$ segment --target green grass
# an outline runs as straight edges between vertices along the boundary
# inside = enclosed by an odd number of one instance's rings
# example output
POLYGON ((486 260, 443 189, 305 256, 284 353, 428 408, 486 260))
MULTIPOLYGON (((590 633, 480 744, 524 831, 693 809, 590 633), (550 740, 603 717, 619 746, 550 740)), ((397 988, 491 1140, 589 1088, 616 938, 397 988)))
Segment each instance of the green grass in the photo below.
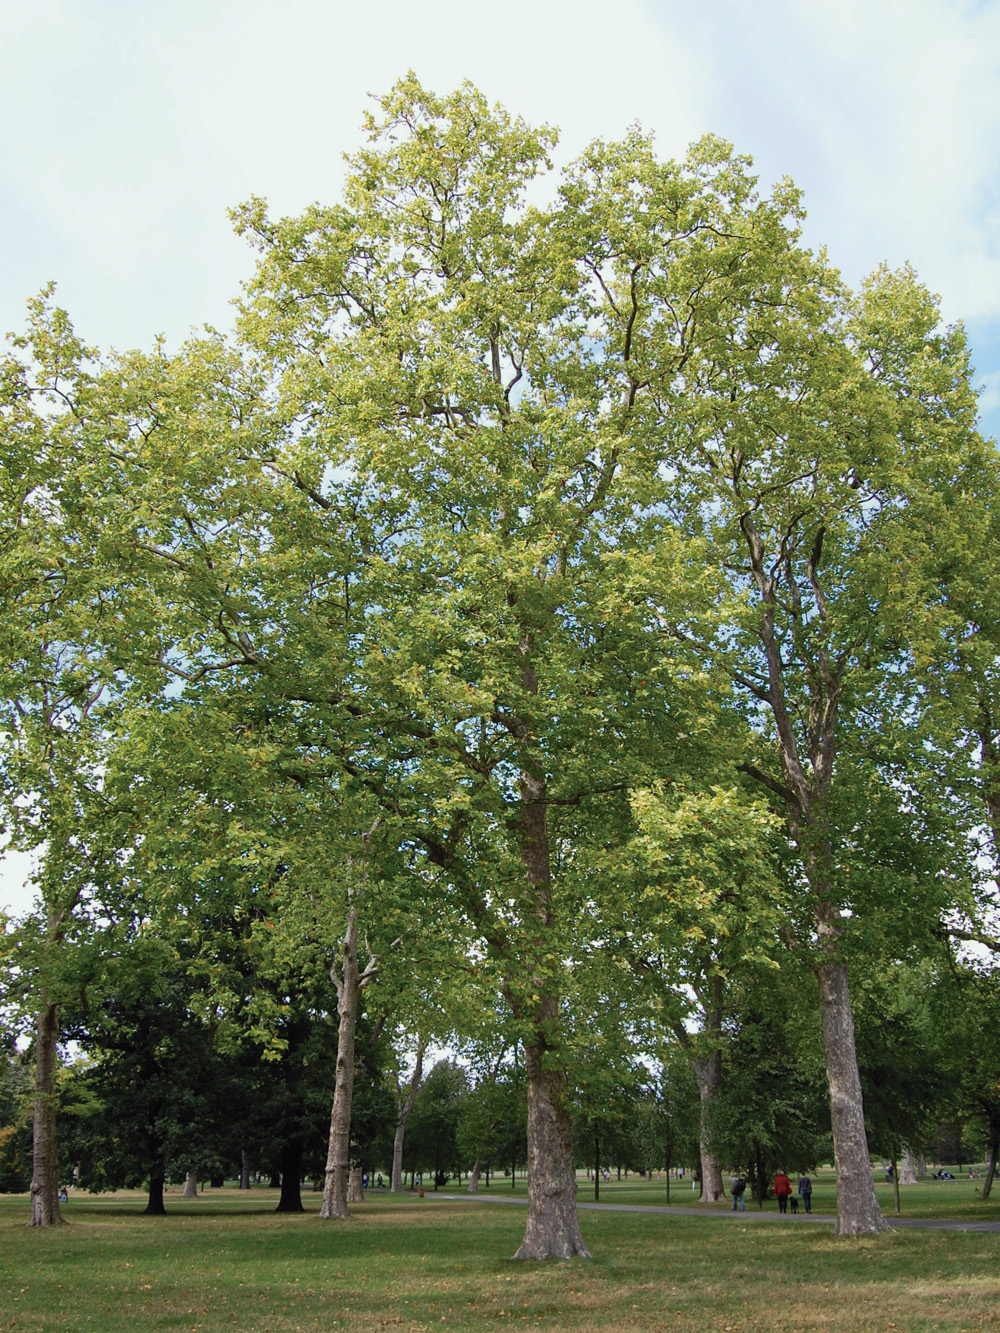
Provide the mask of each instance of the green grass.
POLYGON ((592 1263, 517 1264, 510 1259, 523 1231, 524 1210, 487 1204, 370 1196, 347 1224, 321 1223, 315 1215, 275 1215, 273 1191, 257 1190, 249 1198, 230 1188, 187 1203, 170 1194, 167 1218, 142 1218, 140 1195, 75 1196, 64 1210, 72 1225, 42 1232, 28 1227, 25 1197, 0 1197, 0 1330, 21 1333, 62 1329, 122 1333, 132 1330, 246 1330, 286 1333, 293 1330, 396 1330, 534 1328, 553 1330, 706 1330, 722 1333, 822 1330, 832 1333, 1000 1329, 1000 1235, 908 1231, 855 1241, 838 1241, 822 1226, 654 1215, 584 1213, 582 1226, 595 1258, 592 1263))
MULTIPOLYGON (((919 1218, 945 1218, 964 1220, 1000 1221, 1000 1182, 986 1202, 977 1197, 983 1180, 970 1180, 966 1177, 948 1181, 929 1180, 900 1189, 901 1216, 919 1218)), ((604 1203, 665 1204, 665 1180, 649 1182, 630 1176, 620 1182, 615 1178, 607 1185, 601 1184, 600 1201, 604 1203)), ((836 1213, 836 1194, 833 1171, 823 1171, 812 1175, 815 1185, 812 1205, 815 1213, 836 1213)), ((699 1207, 697 1192, 693 1192, 688 1178, 683 1181, 671 1180, 670 1206, 699 1207)), ((884 1182, 881 1173, 876 1178, 876 1193, 884 1213, 891 1219, 894 1207, 892 1186, 884 1182)), ((593 1201, 593 1181, 579 1180, 578 1198, 582 1202, 593 1201)), ((491 1183, 490 1193, 510 1194, 510 1181, 491 1183)), ((765 1202, 764 1211, 777 1213, 777 1202, 772 1199, 765 1202)), ((518 1179, 516 1193, 526 1195, 525 1181, 518 1179)), ((747 1195, 747 1210, 754 1210, 758 1205, 747 1195)), ((714 1206, 706 1205, 708 1211, 718 1211, 714 1206)))

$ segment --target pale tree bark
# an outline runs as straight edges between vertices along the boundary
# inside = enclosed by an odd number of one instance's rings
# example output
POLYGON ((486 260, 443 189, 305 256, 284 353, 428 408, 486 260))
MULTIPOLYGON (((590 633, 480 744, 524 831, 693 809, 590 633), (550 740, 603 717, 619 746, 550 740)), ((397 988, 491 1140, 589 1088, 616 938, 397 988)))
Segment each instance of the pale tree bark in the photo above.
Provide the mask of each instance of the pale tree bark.
MULTIPOLYGON (((722 1036, 724 983, 721 977, 716 975, 710 979, 710 999, 699 993, 698 997, 703 1011, 703 1027, 701 1033, 694 1037, 681 1023, 674 1024, 673 1030, 682 1048, 690 1058, 699 1092, 699 1150, 701 1169, 701 1203, 726 1203, 726 1197, 721 1166, 711 1147, 710 1136, 711 1110, 713 1102, 722 1089, 723 1073, 721 1044, 722 1036), (707 1056, 699 1055, 696 1044, 699 1038, 714 1045, 707 1056)), ((707 974, 710 966, 705 962, 702 970, 707 974)))
POLYGON ((837 1186, 837 1219, 835 1235, 848 1235, 874 1233, 887 1229, 874 1189, 864 1118, 862 1094, 856 1054, 854 1027, 848 989, 847 966, 842 962, 832 961, 819 966, 816 971, 820 994, 822 1024, 832 1123, 837 1186))
POLYGON ((198 1197, 198 1177, 196 1172, 191 1171, 187 1173, 182 1198, 189 1199, 198 1197))
POLYGON ((477 1156, 467 1185, 467 1193, 474 1194, 478 1193, 481 1170, 481 1157, 477 1156))
POLYGON ((989 1116, 989 1130, 988 1149, 985 1178, 980 1193, 980 1197, 985 1200, 990 1197, 996 1175, 1000 1150, 1000 1117, 994 1113, 989 1116))
POLYGON ((394 1137, 390 1192, 397 1193, 403 1192, 403 1183, 402 1162, 406 1124, 411 1113, 422 1081, 423 1060, 428 1042, 427 1038, 421 1036, 418 1041, 414 1067, 408 1084, 406 1097, 399 1106, 397 1121, 394 1137))
POLYGON ((58 1165, 58 1145, 57 1141, 55 1075, 59 1029, 58 1007, 43 1001, 37 1016, 34 1058, 35 1068, 35 1091, 33 1115, 33 1168, 31 1185, 32 1225, 42 1227, 60 1224, 58 1165))
POLYGON ((904 1143, 900 1169, 900 1182, 902 1186, 914 1185, 918 1184, 916 1157, 910 1145, 904 1143))
MULTIPOLYGON (((351 1114, 355 1073, 355 1039, 362 992, 377 974, 376 958, 369 952, 369 959, 364 971, 360 969, 357 955, 358 943, 357 910, 354 900, 361 891, 349 884, 347 922, 339 957, 330 970, 338 996, 338 1039, 335 1089, 331 1113, 329 1141, 323 1198, 319 1216, 323 1219, 346 1219, 348 1215, 348 1181, 351 1164, 350 1143, 351 1114)), ((371 842, 379 822, 377 821, 363 838, 362 878, 367 879, 371 842)), ((349 860, 347 870, 350 877, 358 868, 349 860)))
POLYGON ((360 1165, 352 1164, 349 1171, 347 1198, 347 1204, 364 1202, 364 1196, 363 1173, 360 1165))

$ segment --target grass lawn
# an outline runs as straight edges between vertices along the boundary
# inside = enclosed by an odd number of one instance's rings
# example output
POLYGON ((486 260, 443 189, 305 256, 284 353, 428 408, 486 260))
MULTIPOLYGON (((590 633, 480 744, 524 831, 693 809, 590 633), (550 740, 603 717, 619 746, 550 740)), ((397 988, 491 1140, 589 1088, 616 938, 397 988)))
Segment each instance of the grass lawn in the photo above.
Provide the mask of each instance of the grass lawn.
MULTIPOLYGON (((1000 1182, 995 1188, 990 1199, 984 1202, 977 1197, 983 1181, 959 1177, 955 1168, 956 1179, 951 1181, 929 1180, 900 1189, 901 1217, 933 1217, 1000 1222, 1000 1182)), ((620 1182, 615 1178, 607 1185, 601 1182, 600 1201, 660 1205, 665 1203, 665 1180, 647 1182, 631 1176, 620 1182)), ((814 1173, 813 1212, 832 1214, 836 1212, 836 1194, 833 1171, 814 1173)), ((670 1206, 699 1207, 697 1192, 692 1191, 689 1179, 679 1181, 671 1179, 670 1206)), ((883 1212, 891 1219, 894 1207, 892 1186, 879 1173, 876 1177, 876 1190, 883 1212)), ((581 1202, 593 1201, 593 1182, 580 1178, 577 1198, 581 1202)), ((492 1181, 490 1193, 501 1194, 510 1193, 510 1180, 492 1181)), ((777 1202, 772 1199, 765 1202, 764 1211, 777 1212, 777 1202)), ((525 1182, 518 1178, 516 1193, 526 1195, 525 1182)), ((747 1210, 755 1210, 758 1205, 747 1195, 747 1210)), ((792 1174, 793 1186, 797 1181, 797 1175, 792 1174)), ((706 1206, 709 1211, 717 1211, 713 1206, 706 1206)))
POLYGON ((827 1333, 922 1333, 929 1330, 1000 1330, 1000 1234, 907 1231, 859 1241, 836 1241, 825 1227, 799 1225, 797 1220, 763 1225, 742 1220, 585 1212, 582 1224, 595 1261, 522 1265, 510 1259, 523 1231, 524 1211, 485 1204, 371 1195, 348 1224, 320 1223, 314 1211, 300 1216, 274 1215, 275 1193, 261 1188, 248 1197, 229 1187, 183 1203, 177 1191, 168 1196, 169 1216, 156 1219, 138 1215, 145 1200, 136 1195, 74 1196, 64 1210, 71 1224, 48 1232, 30 1229, 25 1196, 0 1196, 0 1330, 21 1333, 62 1329, 115 1333, 131 1330, 267 1330, 396 1330, 532 1328, 555 1330, 707 1330, 728 1333, 823 1329, 827 1333))

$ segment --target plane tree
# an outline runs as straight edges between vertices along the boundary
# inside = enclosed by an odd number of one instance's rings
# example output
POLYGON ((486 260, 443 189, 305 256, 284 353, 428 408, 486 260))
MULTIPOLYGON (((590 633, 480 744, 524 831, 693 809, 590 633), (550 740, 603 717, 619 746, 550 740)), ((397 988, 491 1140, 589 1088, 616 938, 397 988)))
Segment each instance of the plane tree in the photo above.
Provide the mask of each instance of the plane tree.
POLYGON ((657 613, 664 636, 698 641, 743 693, 761 748, 741 766, 782 812, 812 916, 812 966, 818 983, 838 1176, 838 1234, 884 1229, 871 1180, 851 1013, 844 917, 879 906, 848 869, 852 851, 838 837, 834 807, 851 764, 845 737, 860 729, 885 677, 905 671, 916 586, 906 596, 901 578, 914 528, 927 532, 921 496, 960 470, 978 444, 967 350, 960 330, 941 331, 935 303, 909 272, 879 271, 856 295, 848 294, 826 262, 798 248, 793 230, 750 252, 744 240, 734 240, 734 263, 740 263, 739 313, 716 315, 716 339, 697 350, 679 378, 667 368, 655 381, 664 420, 676 419, 676 472, 663 496, 685 526, 702 525, 733 598, 714 620, 678 622, 666 609, 657 613))
MULTIPOLYGON (((280 713, 294 733, 300 773, 328 762, 367 793, 393 833, 386 845, 416 848, 440 897, 477 938, 523 1041, 528 1079, 530 1204, 522 1258, 586 1253, 575 1213, 565 1054, 560 1033, 564 963, 585 933, 589 913, 552 872, 552 812, 593 802, 650 774, 694 711, 704 685, 688 667, 673 674, 633 606, 632 564, 654 544, 686 554, 655 494, 661 450, 641 402, 647 389, 632 335, 639 311, 606 299, 605 272, 614 259, 591 224, 589 167, 569 177, 550 209, 526 207, 523 192, 546 169, 553 138, 493 109, 471 88, 437 99, 408 78, 383 98, 340 204, 275 222, 258 200, 237 211, 237 225, 261 250, 233 345, 208 335, 175 356, 133 354, 114 361, 62 428, 86 466, 74 472, 82 499, 69 513, 77 542, 102 562, 123 609, 106 623, 108 658, 142 690, 161 693, 171 678, 194 698, 201 683, 227 677, 254 698, 258 717, 280 713)), ((713 140, 684 163, 660 163, 637 136, 613 150, 652 218, 635 240, 634 266, 688 313, 660 327, 660 352, 682 366, 700 335, 704 288, 732 281, 722 224, 742 209, 741 227, 785 211, 784 201, 749 200, 740 166, 713 140)), ((628 233, 635 200, 609 201, 606 190, 598 211, 617 207, 628 233)))

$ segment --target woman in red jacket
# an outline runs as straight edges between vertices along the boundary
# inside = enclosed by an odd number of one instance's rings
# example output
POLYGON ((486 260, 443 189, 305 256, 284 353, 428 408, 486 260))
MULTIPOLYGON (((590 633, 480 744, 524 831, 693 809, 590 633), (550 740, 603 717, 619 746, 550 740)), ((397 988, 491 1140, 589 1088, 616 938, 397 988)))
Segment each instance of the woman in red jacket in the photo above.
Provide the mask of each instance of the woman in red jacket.
POLYGON ((782 1170, 775 1175, 773 1189, 778 1201, 779 1211, 783 1214, 787 1212, 788 1200, 793 1191, 790 1179, 782 1170))

